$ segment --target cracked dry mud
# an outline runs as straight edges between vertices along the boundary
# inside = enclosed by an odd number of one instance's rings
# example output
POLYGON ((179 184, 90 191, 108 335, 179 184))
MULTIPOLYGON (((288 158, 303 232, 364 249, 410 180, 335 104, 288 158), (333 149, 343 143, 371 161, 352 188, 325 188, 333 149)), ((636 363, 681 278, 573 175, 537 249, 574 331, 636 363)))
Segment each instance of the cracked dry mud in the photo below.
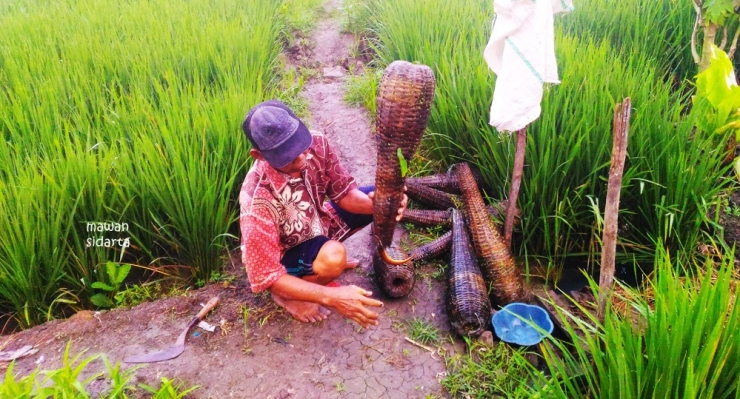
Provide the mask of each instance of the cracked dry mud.
MULTIPOLYGON (((184 353, 172 360, 144 365, 133 382, 157 385, 161 377, 178 378, 199 388, 187 397, 198 398, 407 398, 446 397, 438 381, 446 370, 440 352, 460 352, 463 347, 459 340, 445 339, 451 336, 445 312, 443 283, 428 276, 418 278, 414 289, 407 298, 392 300, 382 297, 372 278, 369 227, 345 241, 350 256, 361 261, 360 267, 343 275, 339 280, 342 284, 355 284, 374 292, 374 297, 384 301, 378 326, 366 330, 336 314, 317 324, 301 324, 277 308, 268 295, 251 293, 238 252, 233 252, 226 271, 236 277, 228 285, 214 284, 181 296, 145 303, 130 309, 118 309, 98 313, 83 311, 67 320, 58 320, 8 336, 0 337, 0 349, 13 350, 29 343, 40 351, 16 361, 15 372, 24 376, 37 367, 52 369, 60 366, 65 346, 70 342, 73 356, 86 349, 85 356, 100 354, 114 362, 130 355, 156 351, 173 345, 185 325, 212 296, 219 295, 222 303, 206 317, 207 322, 222 326, 212 333, 193 327, 187 339, 184 353), (416 317, 429 321, 439 332, 440 342, 432 347, 436 354, 406 341, 406 322, 416 317), (249 310, 246 327, 243 322, 245 305, 249 310)), ((353 36, 341 33, 336 18, 329 17, 340 4, 340 0, 328 0, 322 20, 314 31, 312 56, 308 59, 288 61, 295 68, 308 61, 323 72, 306 83, 301 94, 308 102, 311 128, 323 131, 338 152, 345 166, 361 185, 374 183, 375 147, 367 113, 364 109, 349 107, 343 101, 343 82, 348 71, 343 65, 357 62, 350 58, 351 48, 357 41, 353 36)), ((105 369, 100 361, 90 365, 90 372, 105 369)))

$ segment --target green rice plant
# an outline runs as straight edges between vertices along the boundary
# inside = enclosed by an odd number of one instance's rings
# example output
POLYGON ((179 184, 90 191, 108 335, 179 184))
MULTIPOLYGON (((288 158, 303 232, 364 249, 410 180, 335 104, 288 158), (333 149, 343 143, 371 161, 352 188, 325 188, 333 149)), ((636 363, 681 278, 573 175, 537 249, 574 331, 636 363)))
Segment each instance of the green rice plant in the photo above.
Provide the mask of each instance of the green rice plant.
POLYGON ((692 57, 690 47, 695 18, 695 12, 692 2, 671 0, 626 0, 617 2, 606 0, 587 1, 574 3, 575 10, 561 20, 566 34, 586 38, 590 38, 597 42, 607 39, 615 50, 627 54, 639 53, 645 55, 663 73, 680 82, 693 76, 697 70, 692 57))
MULTIPOLYGON (((620 205, 622 215, 620 221, 625 227, 620 234, 620 255, 628 259, 637 256, 649 261, 652 257, 653 242, 662 239, 673 249, 693 247, 696 243, 704 216, 702 201, 709 201, 722 185, 723 170, 716 139, 692 134, 692 121, 684 119, 686 99, 673 91, 671 83, 664 83, 657 72, 642 56, 632 55, 627 58, 615 56, 607 43, 596 44, 561 35, 557 42, 559 67, 567 73, 562 84, 550 89, 543 99, 541 117, 528 128, 527 163, 531 166, 525 170, 526 182, 521 193, 526 199, 520 203, 524 215, 540 214, 522 223, 523 240, 531 248, 548 248, 534 251, 557 259, 564 254, 577 255, 600 250, 592 245, 592 228, 594 221, 590 197, 602 210, 605 199, 607 174, 610 160, 613 107, 621 98, 631 97, 634 107, 631 118, 627 160, 624 173, 620 205), (675 174, 675 165, 686 165, 685 173, 675 174), (668 219, 675 221, 671 229, 665 228, 668 219)), ((510 170, 502 165, 495 170, 510 170)))
MULTIPOLYGON (((737 294, 737 281, 732 277, 734 253, 730 251, 723 256, 719 265, 714 265, 710 259, 702 264, 677 264, 664 249, 659 247, 656 259, 656 272, 642 292, 628 287, 621 287, 619 301, 624 304, 621 311, 609 305, 602 324, 588 312, 579 318, 561 309, 557 311, 565 323, 567 332, 574 343, 571 347, 553 339, 542 347, 552 378, 544 389, 547 397, 560 398, 737 398, 740 394, 740 338, 736 331, 740 321, 740 298, 737 294), (680 275, 682 269, 687 276, 680 275)), ((592 281, 592 288, 597 296, 597 283, 592 281)))
POLYGON ((135 258, 129 247, 136 242, 136 230, 129 230, 126 214, 130 201, 120 183, 118 165, 120 152, 114 147, 99 144, 93 150, 68 141, 61 143, 37 163, 45 181, 62 197, 79 197, 77 205, 74 209, 64 208, 55 209, 62 214, 70 214, 72 223, 70 233, 65 250, 71 252, 71 260, 65 267, 67 278, 64 285, 77 292, 84 292, 84 296, 92 295, 91 284, 95 282, 109 285, 113 284, 105 266, 108 261, 121 261, 124 256, 135 258))
POLYGON ((73 292, 65 288, 63 283, 68 277, 66 272, 72 256, 65 246, 75 222, 73 216, 80 197, 61 195, 54 187, 54 183, 65 184, 65 182, 49 181, 33 169, 18 169, 16 175, 10 176, 0 186, 0 257, 0 303, 3 308, 12 309, 13 317, 21 327, 28 327, 51 319, 59 305, 78 302, 73 292))
MULTIPOLYGON (((191 267, 192 278, 207 281, 212 272, 219 269, 229 227, 236 219, 236 208, 231 201, 231 194, 237 178, 242 175, 245 165, 245 157, 236 156, 242 138, 228 129, 227 122, 222 120, 209 120, 208 116, 216 111, 224 111, 221 105, 199 105, 195 96, 181 96, 179 90, 168 90, 161 87, 160 101, 173 109, 191 109, 193 120, 174 114, 164 115, 157 139, 142 137, 135 139, 132 144, 137 150, 137 156, 125 160, 129 168, 125 173, 127 185, 135 189, 134 194, 142 201, 136 206, 149 213, 141 216, 149 223, 137 227, 147 231, 149 238, 165 249, 161 254, 170 262, 178 261, 191 267), (148 176, 142 182, 140 176, 148 176), (189 135, 182 132, 192 131, 189 135)), ((190 88, 198 89, 198 85, 191 83, 190 88)))

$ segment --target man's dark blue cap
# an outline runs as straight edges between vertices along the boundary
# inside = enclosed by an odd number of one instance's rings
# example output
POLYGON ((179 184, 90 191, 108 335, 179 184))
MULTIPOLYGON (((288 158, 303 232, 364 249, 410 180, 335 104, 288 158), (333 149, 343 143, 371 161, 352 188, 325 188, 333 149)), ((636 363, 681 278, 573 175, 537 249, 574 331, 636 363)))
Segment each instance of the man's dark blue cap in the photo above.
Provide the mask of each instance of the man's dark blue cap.
POLYGON ((277 100, 269 100, 254 106, 247 115, 242 125, 242 129, 254 148, 258 150, 271 166, 275 168, 282 168, 286 166, 302 153, 309 148, 312 142, 312 135, 300 119, 283 103, 277 100))

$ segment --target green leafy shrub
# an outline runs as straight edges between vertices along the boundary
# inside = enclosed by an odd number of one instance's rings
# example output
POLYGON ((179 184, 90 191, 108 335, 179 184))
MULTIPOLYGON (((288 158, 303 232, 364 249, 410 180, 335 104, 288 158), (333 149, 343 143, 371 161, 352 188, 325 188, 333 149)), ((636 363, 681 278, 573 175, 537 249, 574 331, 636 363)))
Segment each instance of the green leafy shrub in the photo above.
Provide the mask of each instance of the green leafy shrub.
POLYGON ((120 291, 121 285, 128 275, 131 269, 131 264, 117 264, 110 261, 106 263, 106 270, 110 284, 97 281, 90 286, 94 289, 103 290, 107 294, 97 293, 90 297, 91 302, 98 307, 102 307, 109 308, 114 306, 114 302, 110 299, 116 297, 120 291))

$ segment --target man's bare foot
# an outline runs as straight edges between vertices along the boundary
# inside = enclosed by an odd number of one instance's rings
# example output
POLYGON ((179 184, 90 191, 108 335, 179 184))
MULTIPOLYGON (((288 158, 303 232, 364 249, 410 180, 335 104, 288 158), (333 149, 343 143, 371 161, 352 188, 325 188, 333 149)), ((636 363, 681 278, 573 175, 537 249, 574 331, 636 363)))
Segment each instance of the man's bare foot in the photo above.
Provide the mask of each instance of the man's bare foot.
POLYGON ((325 320, 331 312, 323 307, 315 303, 287 299, 278 295, 273 294, 272 296, 275 302, 291 314, 296 319, 302 322, 316 322, 325 320))

